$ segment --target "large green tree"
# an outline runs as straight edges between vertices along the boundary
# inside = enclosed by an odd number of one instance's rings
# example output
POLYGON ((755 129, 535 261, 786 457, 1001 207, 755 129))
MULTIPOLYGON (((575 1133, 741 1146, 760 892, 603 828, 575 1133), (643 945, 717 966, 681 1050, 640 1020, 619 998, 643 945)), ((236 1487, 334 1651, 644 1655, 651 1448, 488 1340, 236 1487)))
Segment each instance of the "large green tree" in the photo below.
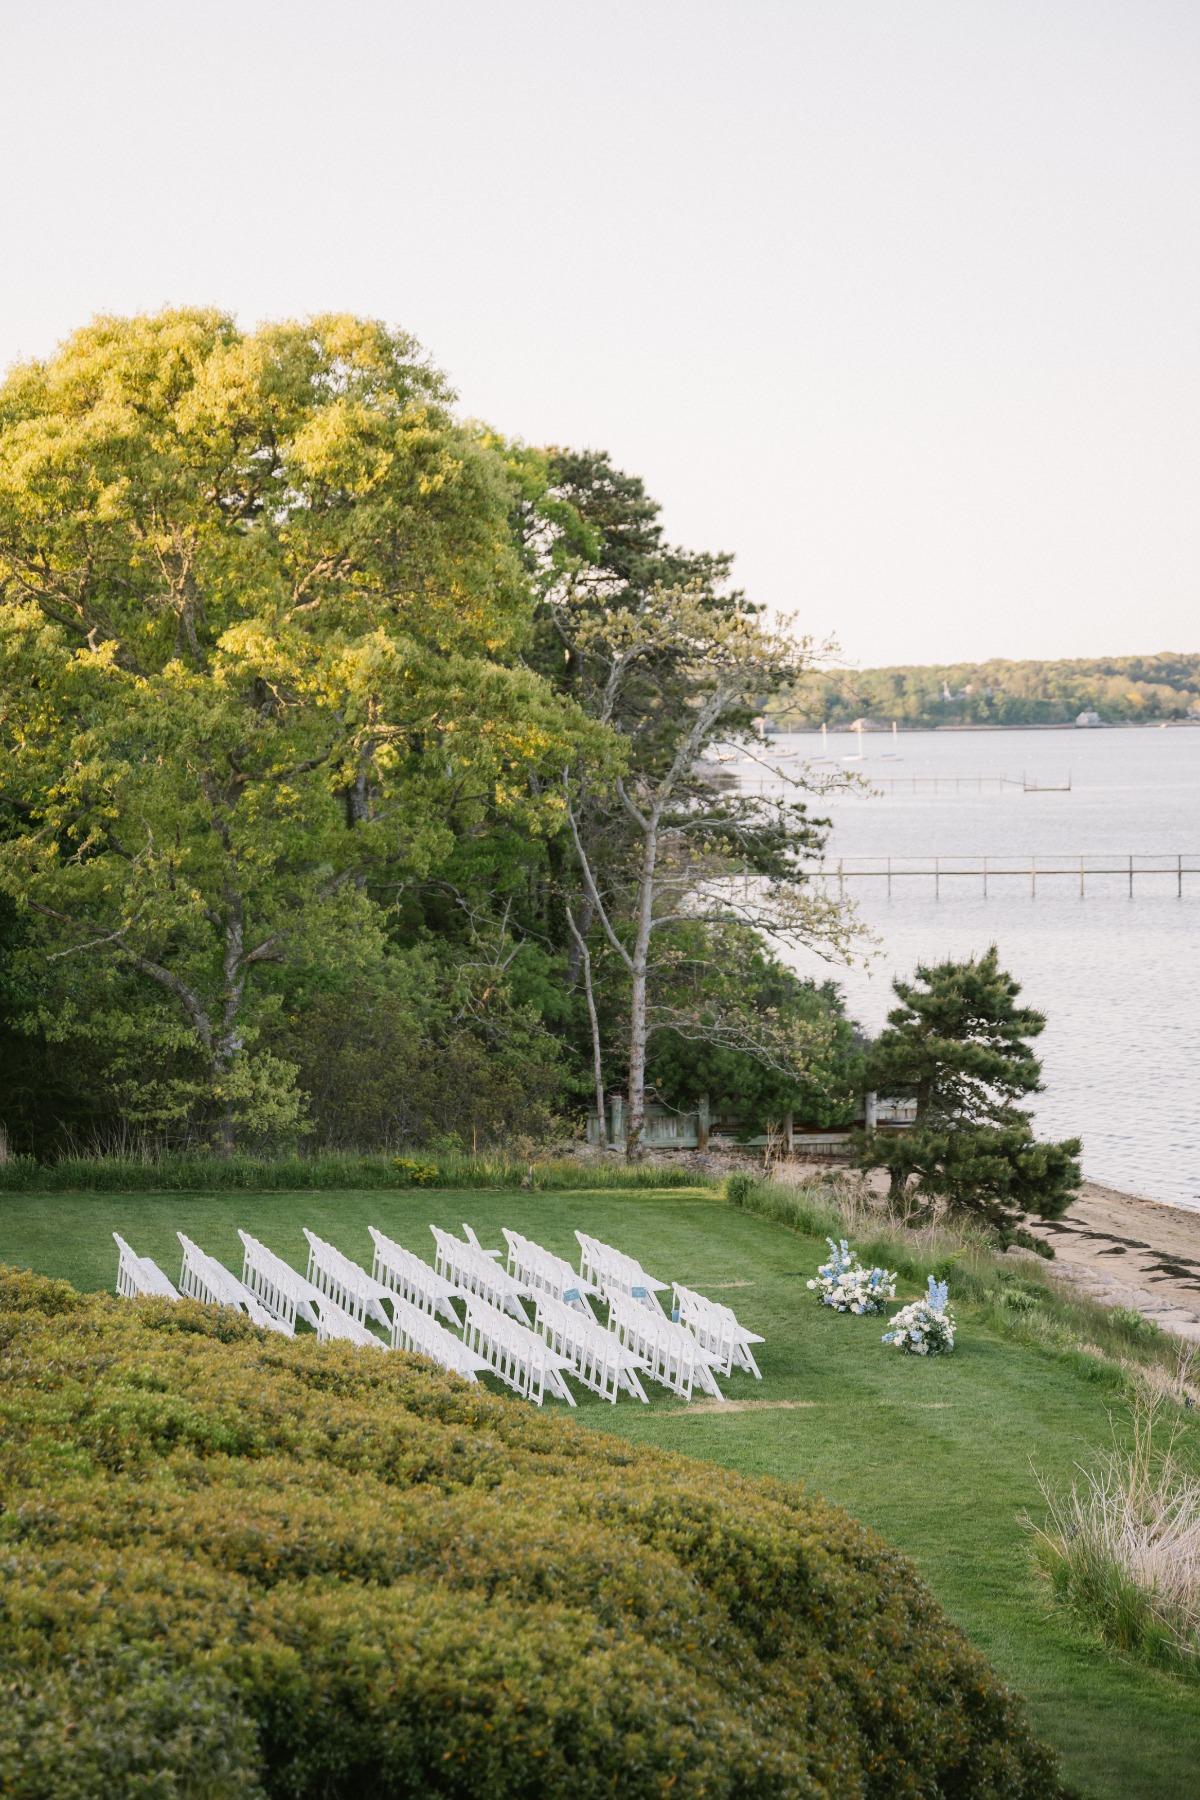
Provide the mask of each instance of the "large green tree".
POLYGON ((912 1128, 865 1133, 858 1150, 862 1166, 888 1170, 892 1203, 899 1210, 939 1204, 954 1212, 977 1215, 1001 1230, 1012 1230, 1026 1212, 1054 1219, 1066 1211, 1081 1182, 1079 1139, 1039 1143, 1022 1103, 1041 1089, 1041 1065, 1031 1045, 1045 1028, 1044 1014, 1018 1004, 1020 985, 1001 966, 994 945, 978 958, 917 967, 915 982, 894 982, 898 1004, 867 1056, 866 1084, 884 1094, 914 1099, 917 1113, 912 1128))
POLYGON ((110 969, 162 1013, 189 1053, 158 1109, 208 1117, 226 1149, 242 1122, 259 1131, 287 1130, 301 1110, 294 1065, 262 1046, 279 969, 356 958, 383 933, 376 892, 424 877, 466 837, 503 815, 532 837, 561 825, 564 805, 554 772, 582 754, 604 760, 603 735, 519 657, 530 626, 531 590, 512 534, 513 482, 500 454, 453 421, 450 389, 409 338, 373 322, 337 315, 245 333, 215 311, 177 311, 139 319, 97 319, 49 360, 16 367, 0 390, 0 799, 7 823, 0 878, 26 923, 28 957, 64 974, 52 1025, 85 1036, 100 1028, 94 1008, 73 1000, 69 965, 110 969))
POLYGON ((596 960, 622 997, 625 1043, 615 1056, 627 1083, 627 1154, 639 1157, 645 1113, 647 1061, 656 1031, 668 1030, 724 1048, 731 1044, 798 1079, 808 1047, 808 1033, 788 1034, 748 1003, 732 966, 720 1009, 710 983, 701 1002, 683 1004, 668 978, 681 953, 681 934, 694 945, 696 929, 711 931, 710 958, 759 954, 763 934, 843 952, 848 915, 805 881, 804 862, 823 841, 824 825, 808 814, 801 781, 778 771, 774 798, 738 786, 713 760, 721 745, 757 745, 755 719, 763 704, 813 664, 815 648, 785 621, 771 625, 731 582, 731 556, 687 552, 667 544, 655 504, 640 480, 616 469, 601 452, 517 453, 523 488, 522 542, 541 601, 533 652, 548 678, 618 739, 624 766, 599 770, 577 761, 564 772, 574 860, 558 841, 558 873, 570 943, 568 971, 582 976, 590 1019, 597 1109, 603 1117, 604 1055, 602 1020, 614 1010, 593 992, 596 960))

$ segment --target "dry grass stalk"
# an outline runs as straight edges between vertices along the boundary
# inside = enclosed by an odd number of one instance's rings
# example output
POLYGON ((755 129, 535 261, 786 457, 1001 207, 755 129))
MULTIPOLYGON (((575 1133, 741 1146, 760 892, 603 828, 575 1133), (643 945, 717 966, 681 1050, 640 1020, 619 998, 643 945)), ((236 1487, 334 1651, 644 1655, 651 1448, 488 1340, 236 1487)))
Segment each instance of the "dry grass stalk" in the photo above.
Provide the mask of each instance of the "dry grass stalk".
MULTIPOLYGON (((1179 1454, 1181 1424, 1171 1396, 1156 1386, 1138 1385, 1131 1407, 1132 1443, 1114 1448, 1095 1468, 1080 1470, 1080 1477, 1065 1494, 1038 1477, 1049 1515, 1045 1526, 1037 1529, 1039 1551, 1058 1596, 1085 1615, 1106 1640, 1121 1648, 1200 1668, 1200 1479, 1183 1464, 1179 1454), (1169 1405, 1171 1414, 1166 1449, 1160 1447, 1164 1411, 1169 1405)), ((1194 1347, 1183 1347, 1175 1386, 1184 1395, 1194 1347)))

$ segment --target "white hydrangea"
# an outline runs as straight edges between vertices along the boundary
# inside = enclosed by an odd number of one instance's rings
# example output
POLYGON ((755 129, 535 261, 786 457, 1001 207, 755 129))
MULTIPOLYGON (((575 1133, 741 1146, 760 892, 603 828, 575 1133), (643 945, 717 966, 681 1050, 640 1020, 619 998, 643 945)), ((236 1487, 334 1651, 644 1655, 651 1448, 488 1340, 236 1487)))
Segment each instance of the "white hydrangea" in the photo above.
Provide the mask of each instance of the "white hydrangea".
POLYGON ((896 1274, 878 1266, 868 1270, 862 1267, 844 1239, 839 1243, 827 1238, 831 1253, 829 1261, 818 1269, 817 1277, 806 1282, 808 1289, 816 1292, 821 1303, 838 1311, 864 1315, 882 1313, 886 1301, 894 1298, 896 1274))
POLYGON ((927 1296, 901 1309, 891 1320, 891 1327, 882 1340, 905 1353, 919 1355, 949 1354, 954 1348, 955 1320, 948 1306, 948 1285, 929 1276, 927 1296))

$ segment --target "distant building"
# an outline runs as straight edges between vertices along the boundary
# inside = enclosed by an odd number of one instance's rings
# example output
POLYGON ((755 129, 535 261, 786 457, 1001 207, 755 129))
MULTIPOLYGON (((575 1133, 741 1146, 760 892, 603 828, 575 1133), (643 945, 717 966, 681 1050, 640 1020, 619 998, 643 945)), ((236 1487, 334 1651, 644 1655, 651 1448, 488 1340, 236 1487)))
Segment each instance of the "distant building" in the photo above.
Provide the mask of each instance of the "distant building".
POLYGON ((1077 728, 1096 728, 1101 726, 1103 722, 1099 714, 1094 711, 1083 711, 1077 715, 1075 723, 1077 728))

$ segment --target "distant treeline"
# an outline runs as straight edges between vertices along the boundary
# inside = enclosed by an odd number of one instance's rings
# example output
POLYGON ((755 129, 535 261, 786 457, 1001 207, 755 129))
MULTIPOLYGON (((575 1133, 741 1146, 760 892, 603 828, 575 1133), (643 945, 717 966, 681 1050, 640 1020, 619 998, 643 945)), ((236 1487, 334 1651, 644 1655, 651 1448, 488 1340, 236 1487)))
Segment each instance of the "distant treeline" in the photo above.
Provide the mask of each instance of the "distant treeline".
POLYGON ((812 673, 796 686, 791 701, 771 709, 777 718, 792 723, 848 724, 859 717, 924 727, 952 724, 1028 725, 1070 723, 1083 711, 1095 711, 1105 723, 1178 719, 1200 710, 1200 654, 1165 652, 1153 655, 1058 661, 994 661, 812 673))

